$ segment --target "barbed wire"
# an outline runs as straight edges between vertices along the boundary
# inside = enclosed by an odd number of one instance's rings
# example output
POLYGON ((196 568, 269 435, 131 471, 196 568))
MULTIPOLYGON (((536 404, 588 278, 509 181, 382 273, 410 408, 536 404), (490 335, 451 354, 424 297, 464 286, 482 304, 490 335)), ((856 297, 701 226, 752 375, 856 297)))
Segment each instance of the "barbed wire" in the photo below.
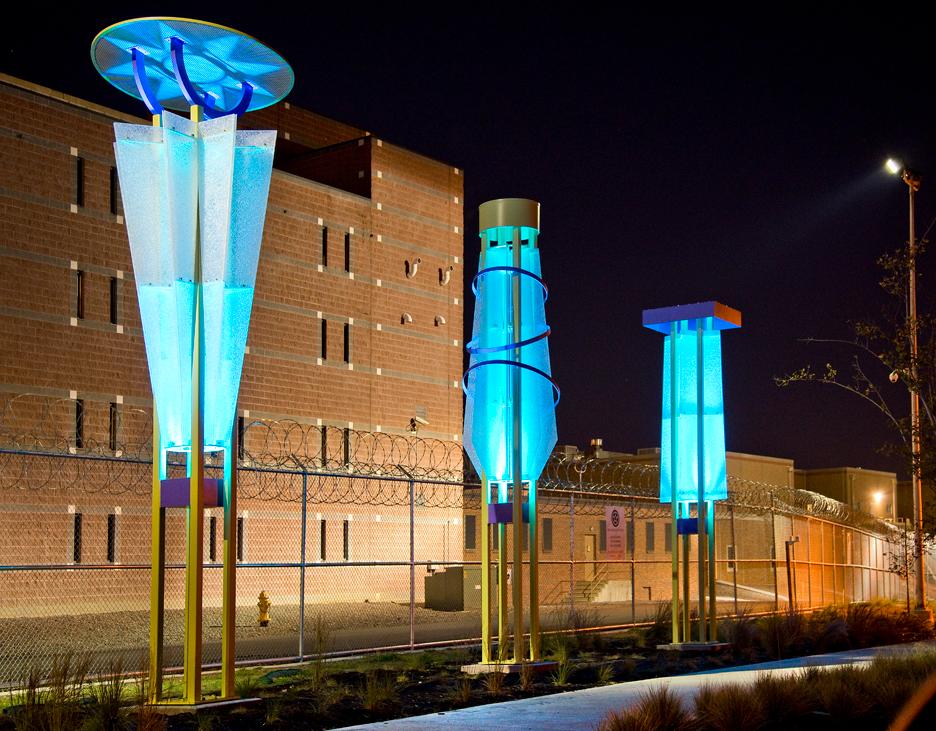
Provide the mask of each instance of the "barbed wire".
MULTIPOLYGON (((304 489, 320 504, 400 506, 410 502, 408 479, 413 478, 416 503, 431 507, 479 507, 478 478, 459 443, 411 435, 380 433, 301 423, 295 420, 252 419, 240 422, 239 495, 249 499, 300 502, 304 489)), ((84 401, 32 394, 0 394, 0 489, 53 490, 78 489, 86 493, 147 494, 151 488, 152 410, 113 404, 85 405, 84 401)), ((601 515, 609 499, 630 501, 641 517, 660 517, 669 511, 659 503, 659 465, 601 458, 581 454, 553 453, 538 483, 542 513, 565 513, 568 492, 579 496, 575 511, 584 515, 601 515)), ((810 516, 886 534, 897 533, 894 525, 825 496, 793 487, 728 476, 728 500, 720 504, 750 511, 810 516)), ((185 475, 184 455, 174 454, 168 468, 169 476, 185 475)), ((220 453, 209 453, 206 458, 208 473, 220 472, 220 453)))

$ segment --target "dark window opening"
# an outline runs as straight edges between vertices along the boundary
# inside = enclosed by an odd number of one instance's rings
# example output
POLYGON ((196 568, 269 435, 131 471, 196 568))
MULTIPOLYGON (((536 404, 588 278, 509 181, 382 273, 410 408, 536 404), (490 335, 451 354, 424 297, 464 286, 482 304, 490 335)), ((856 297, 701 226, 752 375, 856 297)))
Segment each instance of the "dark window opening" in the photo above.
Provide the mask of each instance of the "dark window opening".
POLYGON ((111 277, 109 290, 110 296, 110 306, 109 310, 110 318, 110 323, 116 325, 118 322, 118 281, 117 277, 111 277))
POLYGON ((521 530, 522 540, 522 551, 527 551, 529 547, 529 532, 528 525, 524 525, 521 530))
POLYGON ((110 402, 109 407, 108 445, 110 451, 117 451, 118 435, 118 405, 114 402, 110 402))
POLYGON ((349 363, 351 359, 350 324, 346 323, 343 328, 343 354, 344 362, 349 363))
POLYGON ((351 233, 345 233, 344 238, 344 269, 347 273, 351 271, 351 233))
POLYGON ((322 318, 321 323, 321 356, 322 360, 327 359, 327 320, 324 318, 322 318))
POLYGON ((605 520, 601 520, 599 523, 599 551, 606 551, 607 545, 607 524, 605 520))
POLYGON ((728 558, 727 569, 729 571, 734 571, 735 569, 736 550, 734 545, 727 545, 727 560, 728 558))
POLYGON ((492 548, 498 551, 499 547, 499 525, 495 524, 492 531, 492 548))
POLYGON ((327 427, 323 426, 321 429, 321 465, 324 469, 327 467, 328 455, 327 427))
POLYGON ((238 517, 237 520, 236 543, 236 561, 244 561, 245 549, 245 532, 244 517, 238 517))
POLYGON ((323 226, 322 231, 322 267, 328 267, 328 228, 323 226))
POLYGON ((349 558, 349 554, 350 548, 349 544, 350 532, 350 522, 347 520, 343 520, 343 559, 348 562, 349 558))
POLYGON ((84 163, 84 159, 80 157, 76 157, 75 172, 75 204, 82 208, 85 204, 84 163))
POLYGON ((76 273, 76 317, 79 319, 83 319, 85 315, 85 279, 84 272, 79 269, 76 273))
POLYGON ((245 458, 245 418, 239 415, 237 429, 238 427, 238 458, 242 460, 245 458))
POLYGON ((465 531, 464 542, 464 546, 466 550, 475 550, 477 546, 476 537, 476 516, 470 514, 465 516, 464 533, 465 531))
POLYGON ((646 538, 646 553, 652 553, 655 549, 655 524, 652 522, 645 522, 646 538))
POLYGON ((543 529, 543 551, 546 552, 552 551, 553 545, 553 518, 544 518, 542 527, 543 529))
POLYGON ((117 171, 117 167, 110 167, 110 198, 109 202, 111 215, 117 215, 119 212, 119 184, 117 171))
POLYGON ((116 555, 117 549, 116 542, 117 538, 116 534, 117 530, 117 518, 116 514, 108 514, 107 519, 107 563, 116 563, 116 555))
POLYGON ((664 546, 665 552, 672 553, 672 522, 668 522, 664 524, 664 546))
POLYGON ((72 563, 80 564, 82 560, 82 528, 83 518, 82 514, 76 512, 73 517, 73 536, 72 559, 72 563))
POLYGON ((327 525, 324 519, 320 521, 320 550, 319 555, 321 561, 325 561, 327 553, 326 552, 327 525))
POLYGON ((209 549, 208 552, 210 562, 216 562, 217 558, 217 518, 214 516, 209 517, 208 534, 209 549))
POLYGON ((75 424, 75 444, 76 448, 80 448, 84 447, 84 403, 83 399, 76 399, 75 424))
POLYGON ((342 440, 343 444, 343 464, 346 466, 350 464, 351 460, 351 430, 348 428, 344 428, 342 440))
POLYGON ((635 547, 635 528, 633 522, 629 522, 626 527, 626 549, 633 558, 635 547))

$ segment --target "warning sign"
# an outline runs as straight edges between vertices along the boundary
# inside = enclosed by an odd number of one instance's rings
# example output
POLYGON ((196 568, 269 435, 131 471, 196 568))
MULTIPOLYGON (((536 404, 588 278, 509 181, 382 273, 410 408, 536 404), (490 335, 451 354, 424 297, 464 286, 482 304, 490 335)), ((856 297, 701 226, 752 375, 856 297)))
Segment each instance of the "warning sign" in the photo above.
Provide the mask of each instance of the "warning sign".
POLYGON ((610 506, 606 508, 606 559, 612 561, 625 561, 626 547, 624 512, 623 508, 610 506))

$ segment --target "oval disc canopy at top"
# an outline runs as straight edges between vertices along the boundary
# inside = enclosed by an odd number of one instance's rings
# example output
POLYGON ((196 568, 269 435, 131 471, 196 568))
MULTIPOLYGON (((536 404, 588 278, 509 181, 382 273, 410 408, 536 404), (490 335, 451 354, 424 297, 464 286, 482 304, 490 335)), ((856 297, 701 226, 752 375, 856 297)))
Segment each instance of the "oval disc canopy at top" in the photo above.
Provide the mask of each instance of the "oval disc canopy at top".
POLYGON ((91 54, 94 65, 101 75, 121 91, 145 101, 134 74, 134 48, 142 58, 146 82, 154 98, 162 107, 186 113, 192 105, 180 86, 172 55, 173 38, 178 49, 181 43, 184 72, 195 91, 207 100, 208 105, 221 112, 236 109, 244 98, 246 84, 250 85, 249 102, 243 111, 253 111, 275 104, 288 94, 294 83, 294 72, 282 56, 251 36, 220 25, 197 20, 167 17, 149 17, 119 22, 101 31, 92 42, 91 54))

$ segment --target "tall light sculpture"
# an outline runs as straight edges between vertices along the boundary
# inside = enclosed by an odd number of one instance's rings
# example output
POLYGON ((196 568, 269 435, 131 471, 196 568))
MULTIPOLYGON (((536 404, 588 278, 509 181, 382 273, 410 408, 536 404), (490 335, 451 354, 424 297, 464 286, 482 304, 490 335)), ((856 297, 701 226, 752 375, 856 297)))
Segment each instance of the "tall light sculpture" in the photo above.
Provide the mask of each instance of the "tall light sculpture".
POLYGON ((722 376, 721 330, 741 327, 741 313, 718 302, 698 303, 643 311, 643 326, 665 334, 663 366, 663 392, 660 467, 660 502, 672 505, 672 640, 674 644, 689 641, 689 534, 698 534, 698 588, 699 642, 715 641, 717 637, 715 578, 715 501, 727 499, 727 483, 722 376), (683 603, 679 601, 679 535, 683 535, 683 603), (697 507, 695 520, 690 517, 690 507, 693 502, 697 507))
POLYGON ((143 18, 116 23, 100 32, 91 45, 92 60, 103 77, 119 89, 142 100, 152 115, 152 125, 115 124, 115 150, 154 401, 149 702, 161 702, 165 569, 165 510, 186 508, 184 680, 182 704, 201 703, 203 514, 205 507, 223 506, 224 532, 222 608, 222 699, 234 698, 236 523, 236 407, 273 160, 276 131, 236 131, 237 116, 281 101, 294 84, 293 71, 281 56, 251 37, 223 26, 181 18, 143 18), (205 451, 224 451, 224 480, 204 478, 205 451), (165 479, 169 452, 187 453, 187 478, 165 479), (169 110, 188 111, 188 118, 172 114, 169 110))
POLYGON ((524 199, 498 199, 481 204, 479 211, 481 249, 479 270, 471 285, 476 296, 472 339, 466 346, 471 359, 463 381, 466 397, 464 430, 465 450, 482 479, 481 591, 482 595, 482 664, 492 664, 490 547, 492 528, 498 534, 498 663, 507 659, 507 599, 506 525, 513 524, 512 596, 514 617, 513 663, 539 659, 538 555, 536 482, 557 440, 555 412, 559 391, 551 376, 544 303, 549 293, 542 278, 538 240, 540 229, 540 203, 524 199), (523 523, 528 529, 530 628, 529 654, 524 653, 523 582, 523 523))

